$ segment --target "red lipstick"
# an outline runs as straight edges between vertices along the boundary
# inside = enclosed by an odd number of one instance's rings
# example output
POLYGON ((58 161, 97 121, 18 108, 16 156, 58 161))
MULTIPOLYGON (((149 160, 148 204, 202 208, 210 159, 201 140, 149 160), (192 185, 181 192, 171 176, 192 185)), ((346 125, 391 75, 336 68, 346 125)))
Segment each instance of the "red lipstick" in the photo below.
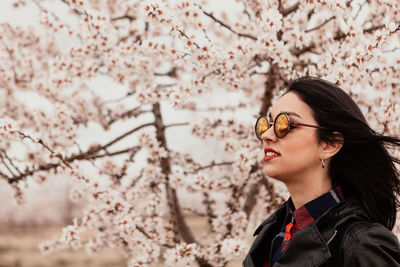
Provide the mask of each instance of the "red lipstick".
POLYGON ((266 162, 270 160, 279 156, 281 155, 276 151, 270 148, 265 148, 264 151, 264 161, 266 162), (267 152, 272 152, 277 154, 278 155, 274 155, 266 156, 267 152))

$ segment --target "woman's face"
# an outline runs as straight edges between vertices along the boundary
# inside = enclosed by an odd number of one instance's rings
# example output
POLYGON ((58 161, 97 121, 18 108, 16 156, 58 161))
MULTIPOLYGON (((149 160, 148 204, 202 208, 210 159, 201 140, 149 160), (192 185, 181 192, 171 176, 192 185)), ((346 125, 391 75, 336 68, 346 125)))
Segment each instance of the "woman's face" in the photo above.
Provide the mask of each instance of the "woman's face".
MULTIPOLYGON (((304 177, 313 177, 313 174, 321 168, 321 151, 317 139, 316 132, 316 128, 301 126, 297 126, 296 128, 292 128, 287 135, 282 138, 277 138, 274 133, 273 127, 269 128, 261 137, 263 141, 263 145, 264 149, 271 148, 281 155, 264 162, 265 167, 264 169, 267 176, 274 178, 283 182, 293 182, 304 177)), ((271 109, 271 117, 273 122, 276 116, 281 112, 291 112, 299 115, 289 115, 292 122, 304 123, 314 125, 318 125, 313 117, 311 108, 306 104, 293 92, 289 92, 280 98, 271 109)))

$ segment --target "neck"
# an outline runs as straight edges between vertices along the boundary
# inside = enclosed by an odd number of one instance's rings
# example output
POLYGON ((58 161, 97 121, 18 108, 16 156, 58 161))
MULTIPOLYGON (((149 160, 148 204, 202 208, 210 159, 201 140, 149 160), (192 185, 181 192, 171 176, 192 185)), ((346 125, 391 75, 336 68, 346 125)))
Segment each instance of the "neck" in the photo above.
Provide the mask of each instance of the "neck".
POLYGON ((305 204, 329 191, 332 187, 331 178, 325 172, 325 175, 319 176, 319 179, 314 176, 308 176, 308 179, 301 179, 293 181, 289 183, 285 183, 288 190, 291 196, 291 198, 296 209, 297 209, 305 204))

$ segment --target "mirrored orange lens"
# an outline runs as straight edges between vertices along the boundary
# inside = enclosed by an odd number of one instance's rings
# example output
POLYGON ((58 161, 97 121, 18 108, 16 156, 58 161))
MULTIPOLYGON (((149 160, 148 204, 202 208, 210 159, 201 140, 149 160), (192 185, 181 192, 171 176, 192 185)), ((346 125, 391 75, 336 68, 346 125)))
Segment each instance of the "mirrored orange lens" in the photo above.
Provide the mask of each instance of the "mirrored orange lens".
POLYGON ((286 135, 288 133, 289 129, 289 122, 287 116, 283 114, 280 114, 276 119, 274 126, 275 128, 274 127, 275 132, 278 137, 282 137, 286 135))
POLYGON ((259 139, 261 139, 261 135, 266 131, 268 130, 268 122, 266 118, 265 117, 261 117, 257 120, 256 125, 256 134, 259 139))

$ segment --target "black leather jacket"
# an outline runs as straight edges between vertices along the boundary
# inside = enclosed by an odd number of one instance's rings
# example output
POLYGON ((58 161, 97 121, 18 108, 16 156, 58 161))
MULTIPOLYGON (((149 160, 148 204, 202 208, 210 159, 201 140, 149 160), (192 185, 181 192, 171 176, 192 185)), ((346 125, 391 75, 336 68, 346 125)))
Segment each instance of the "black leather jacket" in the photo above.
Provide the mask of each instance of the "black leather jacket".
MULTIPOLYGON (((342 201, 322 215, 312 224, 295 233, 280 258, 274 263, 272 267, 292 267, 296 266, 305 267, 314 267, 318 266, 325 267, 336 266, 355 267, 359 266, 372 267, 389 267, 400 266, 400 245, 396 236, 381 224, 373 223, 362 206, 358 198, 353 196, 342 201)), ((272 239, 280 231, 285 215, 285 206, 284 204, 256 229, 254 235, 258 235, 243 262, 244 267, 263 267, 269 253, 272 239)))

